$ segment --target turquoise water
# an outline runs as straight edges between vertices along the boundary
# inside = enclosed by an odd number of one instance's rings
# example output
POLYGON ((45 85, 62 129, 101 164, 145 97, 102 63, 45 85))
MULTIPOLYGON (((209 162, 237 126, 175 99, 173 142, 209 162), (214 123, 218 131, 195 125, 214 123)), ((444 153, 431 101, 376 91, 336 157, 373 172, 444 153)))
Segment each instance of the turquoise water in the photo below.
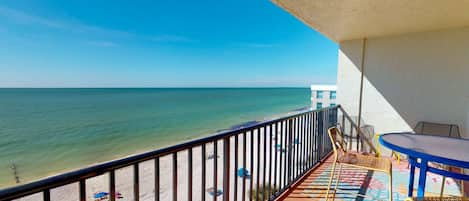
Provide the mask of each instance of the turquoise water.
POLYGON ((14 185, 14 179, 11 165, 15 163, 22 183, 69 170, 161 147, 199 137, 245 122, 269 118, 308 106, 310 93, 308 88, 237 88, 169 89, 145 89, 0 89, 0 187, 14 185))

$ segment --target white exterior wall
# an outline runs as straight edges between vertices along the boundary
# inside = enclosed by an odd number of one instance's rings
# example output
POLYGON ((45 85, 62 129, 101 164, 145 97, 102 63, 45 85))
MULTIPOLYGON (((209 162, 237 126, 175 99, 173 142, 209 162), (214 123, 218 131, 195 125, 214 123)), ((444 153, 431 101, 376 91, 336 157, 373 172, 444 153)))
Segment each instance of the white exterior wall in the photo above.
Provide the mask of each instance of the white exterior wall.
MULTIPOLYGON (((418 121, 424 121, 459 124, 464 137, 469 138, 469 28, 456 29, 433 32, 415 33, 403 35, 368 39, 365 54, 365 58, 362 112, 363 122, 374 126, 376 132, 380 133, 396 131, 410 131, 418 121)), ((353 116, 357 116, 359 104, 362 45, 362 40, 343 41, 340 45, 338 69, 337 94, 338 102, 353 116)))

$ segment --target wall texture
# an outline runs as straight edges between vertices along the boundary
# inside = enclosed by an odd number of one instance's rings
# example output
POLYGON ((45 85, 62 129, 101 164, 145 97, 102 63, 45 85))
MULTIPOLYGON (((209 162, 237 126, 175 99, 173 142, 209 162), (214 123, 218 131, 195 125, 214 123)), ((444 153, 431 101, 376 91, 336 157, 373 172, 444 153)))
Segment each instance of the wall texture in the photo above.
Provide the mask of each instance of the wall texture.
MULTIPOLYGON (((368 39, 365 51, 365 56, 362 116, 364 123, 373 125, 376 132, 406 131, 412 129, 418 121, 426 121, 458 124, 464 137, 469 138, 469 28, 431 32, 415 33, 403 35, 368 39)), ((357 116, 359 103, 362 47, 362 40, 343 41, 340 45, 338 69, 337 93, 338 101, 351 115, 357 116)))

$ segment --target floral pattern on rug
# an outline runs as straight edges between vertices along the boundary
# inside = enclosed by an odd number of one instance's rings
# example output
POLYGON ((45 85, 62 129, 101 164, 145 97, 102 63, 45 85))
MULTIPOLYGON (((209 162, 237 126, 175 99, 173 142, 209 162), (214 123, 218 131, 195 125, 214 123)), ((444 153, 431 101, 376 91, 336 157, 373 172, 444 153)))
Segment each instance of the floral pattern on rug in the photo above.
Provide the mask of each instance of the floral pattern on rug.
MULTIPOLYGON (((389 176, 387 174, 375 171, 369 171, 347 167, 343 167, 341 174, 342 175, 338 186, 338 190, 335 197, 335 201, 344 201, 361 200, 365 201, 384 200, 389 200, 388 183, 389 176), (358 195, 358 194, 367 195, 364 197, 358 195)), ((401 162, 399 165, 397 162, 393 162, 393 200, 405 200, 407 197, 407 192, 409 177, 409 169, 406 162, 401 162)), ((321 191, 314 194, 319 194, 325 195, 325 188, 329 179, 332 164, 330 162, 326 167, 317 169, 319 175, 309 182, 314 189, 321 191)), ((440 190, 441 188, 442 176, 431 173, 427 173, 426 188, 426 196, 439 196, 440 190)), ((445 185, 445 195, 461 196, 461 194, 458 183, 447 177, 445 185)), ((416 168, 414 186, 414 196, 418 185, 418 168, 416 168)), ((306 192, 305 190, 304 194, 311 194, 311 192, 306 192)), ((332 188, 335 184, 335 180, 332 185, 332 188)), ((337 179, 337 173, 335 177, 337 179)))

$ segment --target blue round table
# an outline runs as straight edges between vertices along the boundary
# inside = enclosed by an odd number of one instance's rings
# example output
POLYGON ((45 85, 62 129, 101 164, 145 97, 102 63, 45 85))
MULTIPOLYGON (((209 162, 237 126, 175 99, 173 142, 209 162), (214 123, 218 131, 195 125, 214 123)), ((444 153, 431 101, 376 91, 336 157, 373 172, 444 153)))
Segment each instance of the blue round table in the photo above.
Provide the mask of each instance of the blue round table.
POLYGON ((410 164, 410 174, 408 190, 408 196, 412 198, 414 180, 415 166, 420 169, 417 197, 424 197, 426 176, 427 171, 448 177, 458 179, 469 180, 469 175, 466 175, 428 166, 428 162, 435 162, 451 166, 454 166, 462 168, 469 168, 469 140, 439 136, 418 134, 406 132, 400 133, 391 133, 381 135, 379 140, 382 145, 397 152, 408 155, 408 159, 410 164))

